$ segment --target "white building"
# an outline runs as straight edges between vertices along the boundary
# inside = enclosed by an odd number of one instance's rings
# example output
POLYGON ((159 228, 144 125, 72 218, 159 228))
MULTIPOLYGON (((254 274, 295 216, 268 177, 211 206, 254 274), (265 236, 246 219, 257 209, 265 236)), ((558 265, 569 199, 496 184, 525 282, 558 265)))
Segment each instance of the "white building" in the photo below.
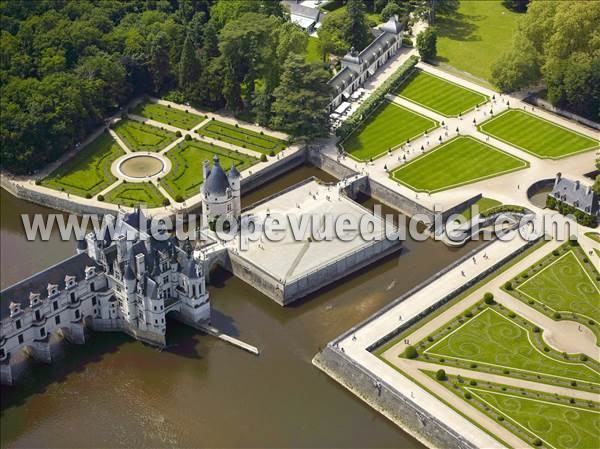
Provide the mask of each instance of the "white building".
POLYGON ((106 227, 104 235, 88 234, 85 239, 78 242, 77 254, 0 292, 0 371, 2 383, 10 384, 13 380, 12 363, 24 349, 35 358, 47 362, 51 361, 50 335, 56 331, 75 343, 85 342, 85 328, 106 331, 122 331, 137 339, 162 347, 166 341, 166 315, 171 313, 174 318, 196 327, 210 322, 210 305, 203 271, 193 258, 191 245, 188 240, 183 246, 174 238, 162 241, 152 239, 147 232, 146 220, 139 208, 135 213, 108 217, 111 225, 106 227))
POLYGON ((366 48, 359 53, 353 49, 342 58, 340 70, 327 82, 333 89, 332 99, 329 106, 330 111, 335 110, 341 103, 350 98, 353 92, 363 85, 366 80, 374 75, 379 68, 398 52, 402 45, 403 25, 398 21, 398 17, 394 15, 382 26, 374 30, 376 37, 366 48))
POLYGON ((204 181, 201 188, 201 192, 203 213, 203 226, 212 228, 220 216, 232 220, 237 220, 240 215, 241 209, 240 186, 241 176, 234 164, 226 175, 220 164, 218 156, 215 155, 213 161, 213 167, 211 168, 208 161, 204 161, 203 167, 204 181))

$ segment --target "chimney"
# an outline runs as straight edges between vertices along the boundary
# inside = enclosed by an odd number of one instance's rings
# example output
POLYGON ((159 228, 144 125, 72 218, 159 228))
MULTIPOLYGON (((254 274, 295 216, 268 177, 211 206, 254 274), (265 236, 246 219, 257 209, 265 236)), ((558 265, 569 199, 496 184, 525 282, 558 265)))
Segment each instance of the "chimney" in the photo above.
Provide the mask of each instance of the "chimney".
POLYGON ((117 259, 119 262, 124 260, 126 255, 127 250, 127 246, 126 237, 122 234, 117 237, 116 247, 117 245, 117 259))
POLYGON ((587 185, 586 190, 586 195, 591 195, 592 191, 592 187, 591 185, 587 185))
POLYGON ((574 187, 573 187, 575 191, 579 189, 580 185, 580 183, 578 180, 574 182, 574 187))
POLYGON ((140 253, 135 256, 136 270, 136 271, 139 277, 140 276, 145 273, 145 258, 144 254, 140 253))
POLYGON ((555 186, 560 181, 561 177, 562 176, 560 172, 559 171, 556 175, 555 182, 555 186))

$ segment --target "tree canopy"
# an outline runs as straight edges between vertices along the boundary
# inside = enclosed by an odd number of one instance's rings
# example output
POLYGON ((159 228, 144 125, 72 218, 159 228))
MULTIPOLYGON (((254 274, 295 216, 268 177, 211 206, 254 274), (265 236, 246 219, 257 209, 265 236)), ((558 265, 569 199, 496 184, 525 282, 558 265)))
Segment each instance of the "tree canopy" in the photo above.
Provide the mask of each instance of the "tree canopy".
POLYGON ((13 0, 0 2, 1 27, 0 32, 0 137, 2 166, 17 172, 28 172, 41 167, 68 151, 132 99, 141 94, 151 94, 210 108, 225 107, 266 124, 271 123, 271 106, 276 99, 274 92, 282 81, 285 61, 292 55, 305 53, 308 38, 300 28, 290 22, 281 2, 268 0, 113 0, 44 1, 13 0))
POLYGON ((555 105, 566 106, 578 113, 597 119, 600 117, 600 26, 600 2, 559 1, 532 1, 518 26, 511 50, 501 56, 492 68, 492 76, 495 83, 504 91, 511 91, 529 87, 542 79, 546 86, 548 100, 555 105))

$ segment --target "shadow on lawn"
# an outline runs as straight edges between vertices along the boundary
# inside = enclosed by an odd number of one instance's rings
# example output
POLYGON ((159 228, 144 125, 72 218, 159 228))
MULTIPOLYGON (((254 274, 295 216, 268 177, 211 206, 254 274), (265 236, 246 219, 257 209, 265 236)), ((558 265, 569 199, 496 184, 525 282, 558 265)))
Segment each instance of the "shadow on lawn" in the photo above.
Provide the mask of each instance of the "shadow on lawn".
POLYGON ((463 41, 480 41, 481 37, 475 33, 480 28, 474 23, 485 19, 485 16, 481 15, 468 15, 458 12, 456 12, 451 14, 441 17, 436 26, 438 28, 439 36, 447 37, 452 40, 463 41))

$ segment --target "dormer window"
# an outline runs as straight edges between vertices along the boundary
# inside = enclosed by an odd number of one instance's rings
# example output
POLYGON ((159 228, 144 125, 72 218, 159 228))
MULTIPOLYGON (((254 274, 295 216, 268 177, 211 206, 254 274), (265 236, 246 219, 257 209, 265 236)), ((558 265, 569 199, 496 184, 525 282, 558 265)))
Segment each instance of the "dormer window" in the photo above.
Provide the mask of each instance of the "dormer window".
POLYGON ((54 296, 59 293, 58 286, 54 284, 53 284, 48 284, 47 289, 49 298, 54 296))
POLYGON ((96 274, 95 271, 95 267, 86 267, 85 270, 85 279, 88 279, 92 277, 96 274))
POLYGON ((75 286, 75 279, 77 279, 73 276, 67 275, 65 277, 65 285, 67 289, 72 287, 75 286))
POLYGON ((39 293, 35 293, 31 292, 29 296, 30 304, 31 307, 33 307, 39 304, 40 302, 40 295, 39 293))

